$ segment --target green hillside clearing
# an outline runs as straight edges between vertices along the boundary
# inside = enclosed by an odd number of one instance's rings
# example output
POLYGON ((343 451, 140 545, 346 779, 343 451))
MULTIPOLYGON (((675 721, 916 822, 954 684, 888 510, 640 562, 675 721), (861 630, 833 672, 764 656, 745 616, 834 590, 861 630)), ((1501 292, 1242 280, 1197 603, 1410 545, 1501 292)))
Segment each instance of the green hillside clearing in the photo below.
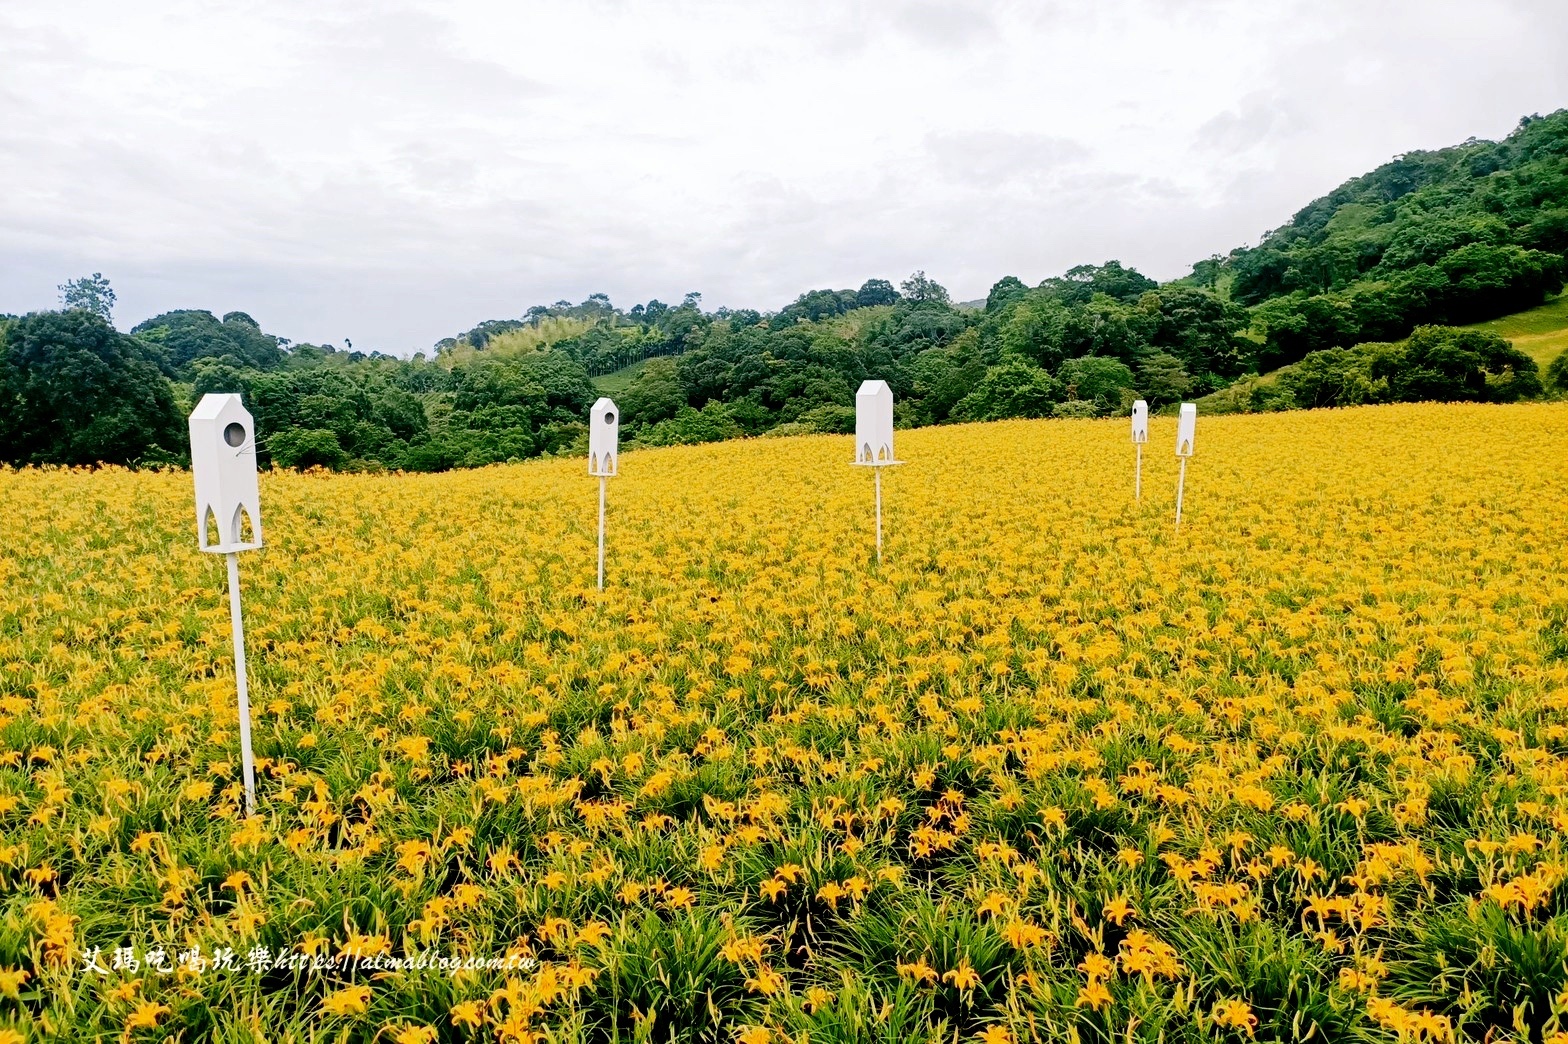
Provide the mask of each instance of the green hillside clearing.
POLYGON ((628 389, 633 381, 642 371, 649 361, 645 358, 618 370, 592 378, 593 385, 600 394, 612 397, 622 394, 628 389))
POLYGON ((1510 341, 1518 349, 1533 358, 1543 370, 1568 347, 1568 294, 1560 294, 1538 307, 1467 327, 1497 334, 1510 341))

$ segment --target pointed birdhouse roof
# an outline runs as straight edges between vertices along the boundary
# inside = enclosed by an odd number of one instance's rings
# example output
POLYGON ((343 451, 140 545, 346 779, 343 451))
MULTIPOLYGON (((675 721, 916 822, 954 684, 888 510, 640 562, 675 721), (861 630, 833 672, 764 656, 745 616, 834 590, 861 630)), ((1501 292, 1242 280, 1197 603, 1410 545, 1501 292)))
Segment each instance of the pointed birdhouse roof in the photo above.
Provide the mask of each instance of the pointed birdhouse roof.
POLYGON ((206 393, 189 416, 191 421, 216 421, 228 419, 250 418, 250 414, 244 407, 241 395, 233 393, 206 393))

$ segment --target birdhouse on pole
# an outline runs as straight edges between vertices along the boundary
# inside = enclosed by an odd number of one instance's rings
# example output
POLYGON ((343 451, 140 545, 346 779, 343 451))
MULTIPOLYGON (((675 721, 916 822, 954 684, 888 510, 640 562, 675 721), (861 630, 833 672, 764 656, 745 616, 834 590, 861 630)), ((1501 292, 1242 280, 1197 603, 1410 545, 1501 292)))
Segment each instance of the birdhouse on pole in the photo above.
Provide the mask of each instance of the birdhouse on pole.
POLYGON ((1175 525, 1179 531, 1182 518, 1185 476, 1188 459, 1192 456, 1194 451, 1197 408, 1195 403, 1182 403, 1179 413, 1176 452, 1180 462, 1176 503, 1175 525))
POLYGON ((196 514, 199 549, 213 553, 229 553, 262 547, 262 536, 254 422, 238 394, 207 393, 189 417, 191 456, 196 498, 196 514))
POLYGON ((854 465, 873 467, 875 497, 877 562, 882 563, 882 493, 881 484, 882 468, 902 463, 895 458, 893 447, 894 417, 892 391, 884 380, 865 380, 856 393, 856 448, 854 465))
POLYGON ((1141 501, 1141 464, 1142 448, 1148 439, 1148 409, 1146 401, 1139 399, 1133 404, 1131 423, 1131 438, 1135 448, 1135 499, 1141 501))
POLYGON ((262 547, 254 421, 237 394, 207 393, 189 417, 192 468, 195 488, 198 546, 202 551, 225 554, 229 595, 244 786, 247 815, 255 812, 255 774, 237 552, 262 547))
POLYGON ((893 445, 894 421, 892 391, 884 380, 865 380, 856 393, 856 449, 855 464, 878 467, 900 463, 894 456, 893 445))
POLYGON ((616 476, 618 467, 618 438, 619 412, 615 403, 609 397, 601 397, 593 405, 590 416, 589 457, 589 476, 605 478, 616 476))
POLYGON ((598 590, 604 590, 605 558, 606 494, 607 479, 618 474, 618 438, 619 412, 615 403, 609 397, 601 397, 592 406, 589 421, 589 462, 588 475, 599 478, 598 546, 598 590))
POLYGON ((1177 433, 1176 450, 1177 456, 1185 458, 1194 455, 1195 429, 1197 411, 1196 403, 1183 403, 1180 408, 1177 433))

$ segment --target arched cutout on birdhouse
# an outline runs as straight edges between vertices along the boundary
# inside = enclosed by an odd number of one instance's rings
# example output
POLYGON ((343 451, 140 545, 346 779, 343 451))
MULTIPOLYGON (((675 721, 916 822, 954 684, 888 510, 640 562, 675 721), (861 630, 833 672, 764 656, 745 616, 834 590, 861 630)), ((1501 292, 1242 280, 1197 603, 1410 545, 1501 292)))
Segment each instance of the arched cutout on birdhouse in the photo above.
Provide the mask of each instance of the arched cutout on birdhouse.
POLYGON ((262 523, 260 514, 254 421, 237 394, 206 393, 190 416, 189 423, 199 549, 221 553, 257 548, 262 545, 262 523))
POLYGON ((894 455, 893 436, 894 432, 893 393, 885 381, 867 380, 860 386, 856 396, 856 465, 880 466, 900 463, 894 455))
POLYGON ((232 538, 234 542, 243 544, 254 542, 254 532, 250 517, 244 506, 240 505, 236 510, 232 531, 232 538))
POLYGON ((609 397, 602 397, 593 404, 590 412, 589 425, 589 475, 596 477, 614 477, 618 472, 618 437, 619 411, 615 403, 609 397))

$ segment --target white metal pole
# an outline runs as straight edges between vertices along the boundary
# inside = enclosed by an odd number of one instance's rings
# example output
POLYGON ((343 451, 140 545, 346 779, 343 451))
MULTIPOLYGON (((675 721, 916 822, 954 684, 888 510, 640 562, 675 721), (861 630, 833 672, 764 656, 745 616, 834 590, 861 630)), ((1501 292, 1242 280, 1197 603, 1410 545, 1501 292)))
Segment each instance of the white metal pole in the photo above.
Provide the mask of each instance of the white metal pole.
POLYGON ((251 720, 248 695, 248 687, 237 556, 236 552, 228 552, 226 556, 236 677, 243 772, 246 798, 247 815, 255 814, 255 772, 251 736, 251 720))
POLYGON ((1176 504, 1176 512, 1175 523, 1178 531, 1181 523, 1185 473, 1187 458, 1182 457, 1180 466, 1176 504))
POLYGON ((877 466, 874 470, 875 477, 877 544, 877 560, 880 567, 882 560, 882 495, 880 477, 881 469, 877 466))
POLYGON ((601 592, 604 588, 605 537, 606 477, 600 476, 598 530, 598 588, 601 592))
POLYGON ((1138 443, 1136 446, 1137 453, 1136 458, 1135 483, 1135 500, 1141 502, 1141 448, 1142 444, 1138 443))

